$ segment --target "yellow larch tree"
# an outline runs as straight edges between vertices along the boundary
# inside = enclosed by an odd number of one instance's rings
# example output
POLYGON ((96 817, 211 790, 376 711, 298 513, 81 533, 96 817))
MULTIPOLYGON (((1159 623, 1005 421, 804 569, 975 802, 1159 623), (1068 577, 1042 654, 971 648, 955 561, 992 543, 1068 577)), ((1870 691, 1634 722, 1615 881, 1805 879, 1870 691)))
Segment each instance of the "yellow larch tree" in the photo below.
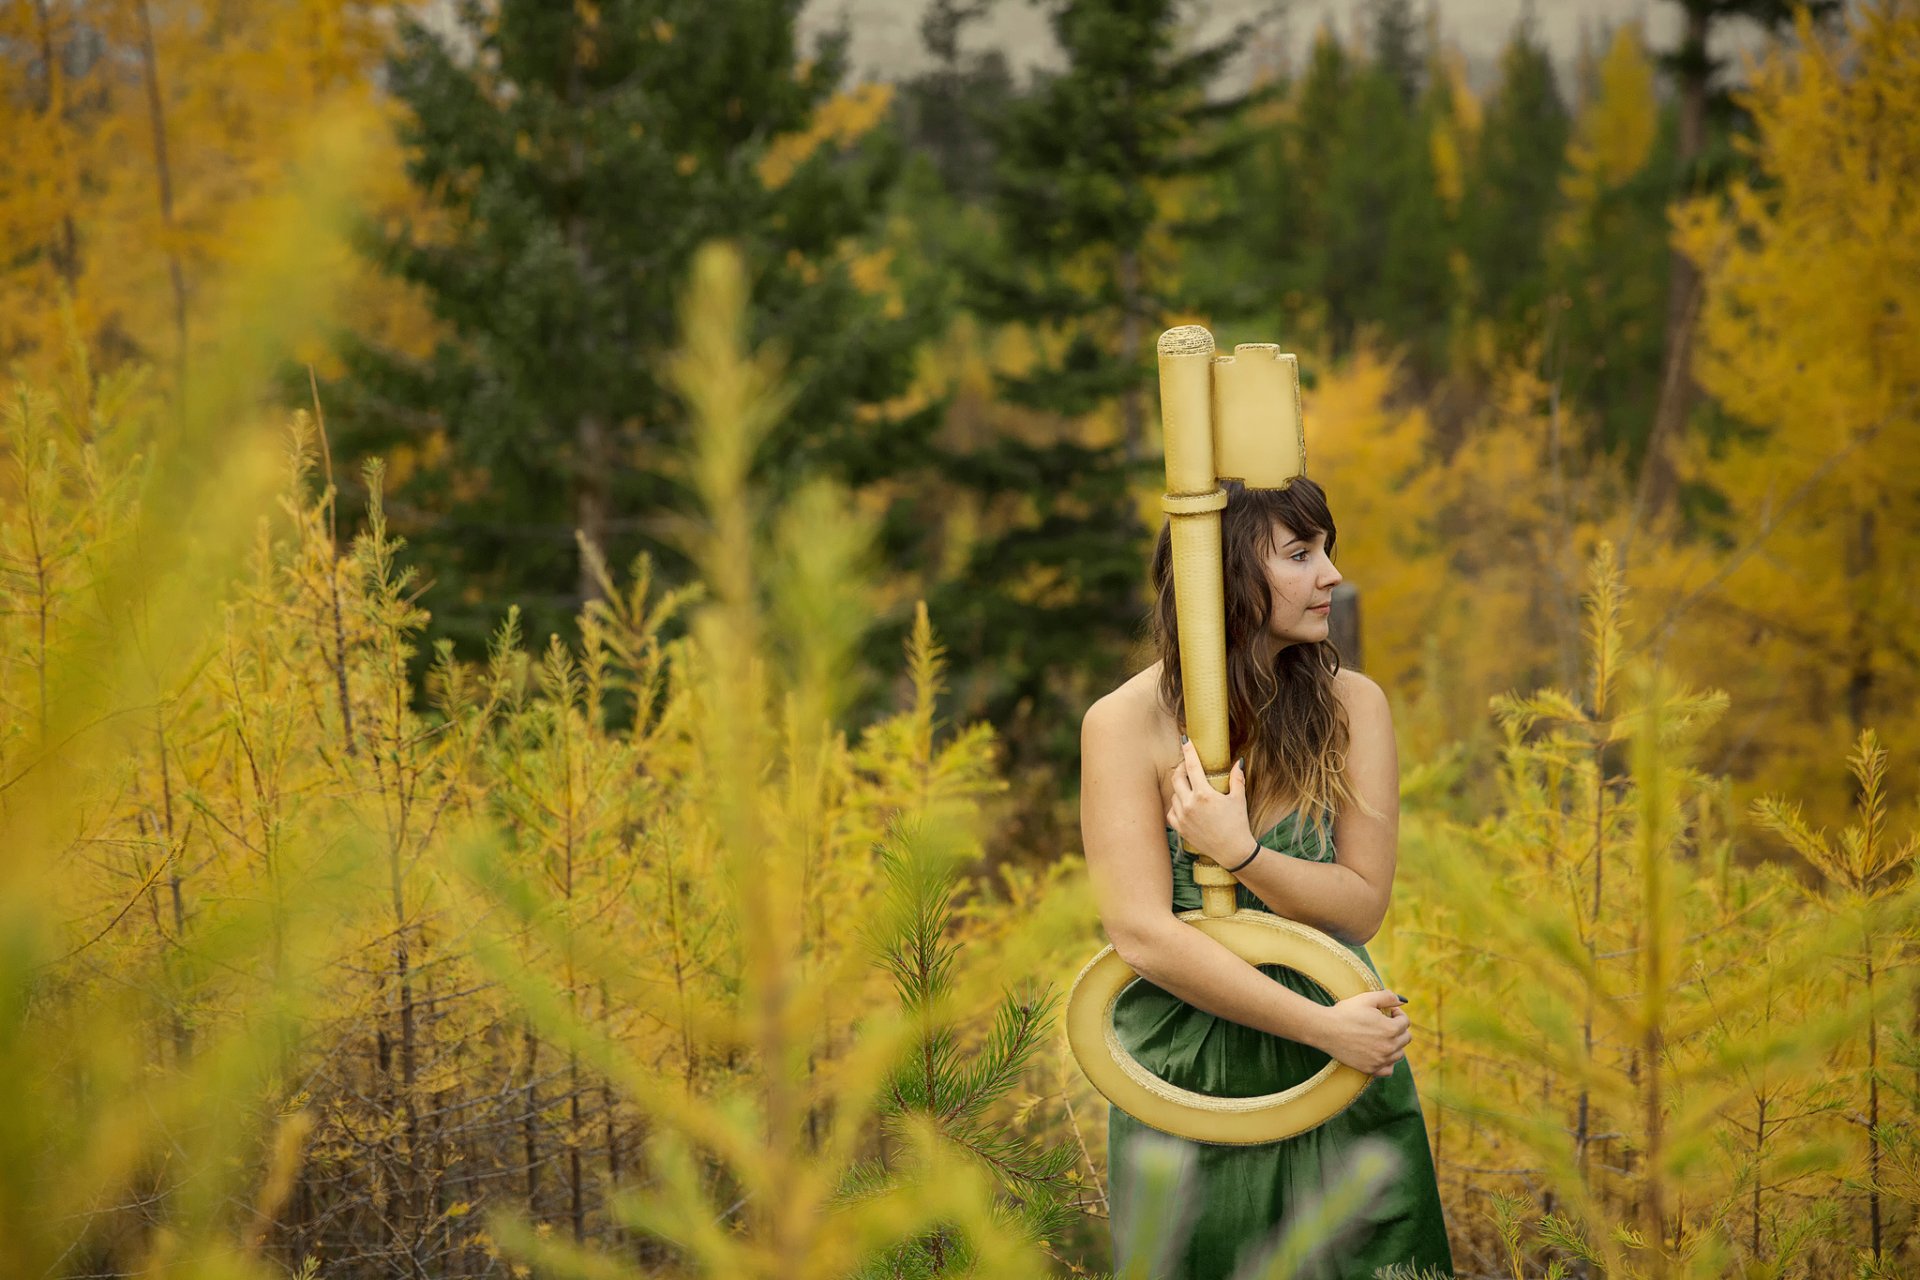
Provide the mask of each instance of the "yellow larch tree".
POLYGON ((1877 728, 1895 759, 1920 754, 1920 723, 1910 713, 1920 689, 1920 596, 1910 588, 1910 568, 1920 545, 1920 325, 1920 216, 1911 194, 1920 165, 1920 15, 1910 6, 1885 6, 1857 14, 1841 37, 1820 36, 1803 19, 1797 47, 1777 49, 1755 68, 1744 100, 1755 121, 1753 178, 1676 211, 1677 241, 1700 266, 1706 293, 1695 364, 1699 381, 1733 421, 1717 438, 1689 440, 1681 474, 1724 500, 1698 538, 1653 566, 1665 598, 1654 611, 1673 654, 1728 684, 1735 709, 1718 741, 1718 766, 1804 798, 1820 821, 1841 817, 1851 790, 1840 762, 1863 729, 1877 728))
MULTIPOLYGON (((739 354, 746 282, 730 257, 708 254, 683 389, 711 424, 690 467, 708 502, 684 533, 705 574, 700 588, 657 592, 644 562, 585 611, 578 646, 523 642, 511 607, 479 668, 438 646, 423 687, 409 665, 424 621, 419 578, 381 514, 376 464, 365 531, 344 544, 320 415, 296 416, 289 441, 253 424, 245 409, 304 321, 252 306, 237 311, 229 344, 221 418, 191 421, 109 378, 80 400, 14 388, 0 426, 0 474, 19 501, 0 502, 0 849, 0 978, 0 1054, 0 1274, 161 1271, 188 1277, 501 1273, 502 1230, 586 1244, 661 1272, 704 1259, 711 1275, 846 1275, 862 1256, 959 1220, 993 1275, 1036 1272, 1036 1246, 1007 1234, 989 1171, 931 1124, 878 1133, 876 1105, 908 1024, 861 943, 884 898, 876 843, 905 813, 926 813, 941 848, 975 857, 977 800, 999 788, 991 729, 935 734, 936 657, 926 616, 915 632, 911 706, 848 740, 856 647, 873 614, 864 572, 872 525, 840 492, 816 485, 772 513, 746 467, 782 403, 771 363, 739 354), (891 1140, 897 1179, 854 1196, 844 1183, 891 1140), (686 611, 690 634, 668 640, 660 625, 686 611)), ((327 169, 279 228, 279 252, 246 289, 308 312, 305 248, 323 236, 327 169)), ((963 1017, 998 978, 983 965, 955 991, 963 1017)))
MULTIPOLYGON (((1593 94, 1580 116, 1568 148, 1568 171, 1562 181, 1563 191, 1577 211, 1590 207, 1608 190, 1617 188, 1633 177, 1648 161, 1658 130, 1657 99, 1654 93, 1654 68, 1637 26, 1627 23, 1617 29, 1607 50, 1593 71, 1593 94)), ((1575 234, 1572 224, 1560 228, 1562 236, 1575 234)))
POLYGON ((1444 581, 1429 532, 1439 496, 1439 472, 1430 465, 1431 427, 1424 408, 1395 406, 1391 395, 1398 368, 1364 345, 1351 358, 1321 370, 1304 398, 1308 443, 1308 474, 1325 488, 1341 533, 1336 549, 1341 572, 1360 592, 1364 667, 1389 691, 1408 691, 1417 677, 1422 656, 1421 639, 1437 612, 1444 581))
MULTIPOLYGON (((10 144, 0 162, 0 238, 10 249, 0 272, 0 358, 44 378, 64 356, 67 332, 77 332, 103 368, 127 359, 147 362, 170 382, 213 347, 214 284, 241 244, 274 214, 268 201, 304 137, 322 120, 379 106, 375 77, 393 16, 412 0, 279 0, 194 4, 171 0, 14 0, 0 9, 0 120, 10 144)), ((368 299, 348 306, 345 318, 383 330, 419 328, 419 313, 398 290, 354 264, 344 245, 316 246, 312 267, 368 299)), ((397 148, 388 140, 350 180, 372 210, 391 213, 406 200, 397 148)), ((317 335, 300 344, 303 355, 321 355, 317 335)))

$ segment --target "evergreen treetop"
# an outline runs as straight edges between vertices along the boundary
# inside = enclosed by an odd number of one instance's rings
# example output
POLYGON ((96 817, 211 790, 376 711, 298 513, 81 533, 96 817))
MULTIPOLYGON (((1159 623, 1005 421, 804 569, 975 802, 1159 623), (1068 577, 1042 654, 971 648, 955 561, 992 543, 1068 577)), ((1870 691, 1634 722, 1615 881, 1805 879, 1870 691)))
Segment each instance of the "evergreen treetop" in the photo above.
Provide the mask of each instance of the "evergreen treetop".
POLYGON ((908 380, 915 327, 883 278, 856 251, 898 166, 878 122, 887 96, 877 88, 836 96, 845 69, 845 33, 831 34, 805 54, 794 35, 799 0, 608 0, 595 6, 462 0, 451 31, 407 19, 388 66, 413 179, 433 217, 369 234, 367 247, 381 265, 420 288, 442 331, 425 360, 360 346, 328 398, 355 451, 410 443, 426 463, 394 502, 395 521, 444 568, 435 611, 461 632, 485 627, 469 597, 528 600, 537 630, 558 622, 596 588, 574 548, 575 528, 617 564, 649 549, 673 578, 685 569, 661 535, 684 489, 663 459, 684 429, 685 411, 657 368, 671 342, 677 294, 695 247, 717 237, 739 245, 754 277, 754 338, 787 352, 793 398, 761 450, 760 472, 783 485, 818 467, 858 483, 888 463, 852 410, 896 394, 908 380))
POLYGON ((1473 272, 1474 309, 1509 331, 1533 336, 1546 288, 1544 269, 1546 233, 1560 207, 1559 186, 1569 132, 1569 115, 1559 89, 1553 63, 1529 21, 1523 20, 1514 30, 1501 56, 1499 85, 1486 104, 1472 184, 1477 198, 1462 209, 1461 239, 1473 272))
POLYGON ((979 539, 957 575, 932 593, 931 605, 971 667, 957 679, 966 711, 1002 726, 1013 773, 1033 765, 1064 766, 1074 758, 1088 685, 1117 683, 1145 604, 1143 579, 1149 546, 1137 499, 1159 467, 1148 433, 1153 343, 1173 312, 1205 303, 1186 293, 1178 272, 1193 235, 1181 212, 1204 176, 1225 166, 1244 142, 1231 128, 1248 100, 1245 94, 1214 96, 1215 81, 1245 33, 1195 47, 1182 29, 1188 9, 1176 0, 1055 0, 1046 7, 1065 62, 994 116, 990 208, 996 232, 959 262, 969 309, 992 325, 1010 326, 1026 340, 1028 363, 996 370, 1001 409, 988 443, 949 453, 941 471, 988 503, 995 536, 979 539))

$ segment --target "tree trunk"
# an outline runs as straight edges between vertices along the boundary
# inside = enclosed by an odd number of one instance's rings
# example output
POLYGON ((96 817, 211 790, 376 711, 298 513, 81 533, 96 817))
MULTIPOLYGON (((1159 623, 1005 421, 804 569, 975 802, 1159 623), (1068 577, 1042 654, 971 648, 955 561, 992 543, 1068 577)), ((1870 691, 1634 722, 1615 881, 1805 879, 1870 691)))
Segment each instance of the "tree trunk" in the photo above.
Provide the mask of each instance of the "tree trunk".
MULTIPOLYGON (((1664 1171, 1661 1164, 1664 1152, 1662 1080, 1660 1070, 1660 1057, 1663 1047, 1661 1027, 1654 1025, 1645 1030, 1642 1047, 1648 1066, 1643 1094, 1646 1137, 1643 1162, 1646 1186, 1644 1232, 1651 1255, 1653 1280, 1664 1280, 1669 1274, 1669 1257, 1665 1229, 1664 1171)), ((1657 939, 1649 939, 1647 945, 1650 952, 1660 947, 1657 939)), ((1650 977, 1654 971, 1650 961, 1646 971, 1650 977)))
MULTIPOLYGON (((575 425, 575 524, 580 537, 604 557, 608 543, 609 489, 608 425, 597 413, 582 411, 575 425)), ((576 209, 565 218, 566 236, 582 286, 591 287, 598 274, 582 218, 576 209)), ((592 570, 585 549, 580 550, 577 591, 582 604, 602 597, 601 585, 592 570)), ((577 52, 567 69, 564 93, 567 106, 578 110, 583 104, 582 66, 577 52)), ((586 152, 581 138, 576 134, 568 144, 568 176, 578 190, 586 169, 586 152)))
MULTIPOLYGON (((604 553, 607 543, 609 504, 606 478, 609 464, 605 426, 596 415, 586 414, 579 419, 576 432, 577 467, 575 485, 576 527, 583 539, 597 551, 604 553)), ((581 551, 577 589, 582 602, 601 598, 602 592, 599 581, 591 568, 586 553, 581 551)))
POLYGON ((1867 605, 1862 601, 1863 585, 1871 582, 1877 567, 1874 508, 1864 503, 1858 511, 1847 558, 1848 581, 1855 599, 1850 622, 1848 639, 1849 661, 1845 700, 1852 736, 1856 738, 1869 727, 1873 712, 1874 674, 1872 632, 1867 613, 1867 605))
POLYGON ((1751 1222, 1750 1253, 1755 1260, 1760 1256, 1765 1147, 1767 1097, 1763 1092, 1758 1099, 1757 1118, 1754 1147, 1754 1181, 1751 1196, 1750 1216, 1751 1222))
POLYGON ((1883 1240, 1882 1207, 1880 1193, 1880 1144, 1878 1139, 1879 1107, 1877 1072, 1877 1010, 1875 1006, 1875 973, 1871 934, 1862 939, 1865 946, 1865 974, 1868 1002, 1868 1083, 1869 1105, 1868 1115, 1870 1243, 1875 1264, 1882 1262, 1883 1240))
POLYGON ((403 1213, 409 1220, 417 1217, 419 1187, 422 1180, 419 1162, 420 1128, 415 1096, 417 1076, 416 1022, 410 957, 404 926, 395 943, 394 957, 398 981, 400 1030, 401 1096, 405 1127, 406 1152, 403 1163, 406 1181, 399 1198, 403 1213))
MULTIPOLYGON (((1586 943, 1590 964, 1598 968, 1598 933, 1603 918, 1607 767, 1605 755, 1606 741, 1603 731, 1595 730, 1593 745, 1594 788, 1593 805, 1593 883, 1586 943)), ((1575 1145, 1581 1177, 1591 1191, 1590 1157, 1591 1143, 1591 1099, 1589 1087, 1583 1082, 1578 1095, 1575 1145)), ((1583 1019, 1583 1044, 1587 1060, 1590 1064, 1594 1057, 1596 1012, 1593 996, 1590 991, 1586 998, 1583 1019)), ((1597 704, 1602 682, 1596 680, 1596 703, 1591 712, 1597 719, 1606 715, 1606 708, 1597 704)))
MULTIPOLYGON (((1677 477, 1671 452, 1683 431, 1697 392, 1691 371, 1691 351, 1701 285, 1698 272, 1691 260, 1677 250, 1670 250, 1668 288, 1660 395, 1643 458, 1638 506, 1648 514, 1657 514, 1669 505, 1677 492, 1677 477)), ((1704 144, 1705 116, 1711 68, 1706 56, 1711 17, 1703 5, 1688 4, 1684 37, 1680 49, 1679 106, 1676 198, 1692 194, 1696 181, 1694 169, 1704 144)))
MULTIPOLYGON (((1137 248, 1129 247, 1121 250, 1117 271, 1121 300, 1121 359, 1130 365, 1138 360, 1143 337, 1143 312, 1140 296, 1140 266, 1137 248)), ((1129 379, 1121 396, 1120 407, 1125 456, 1131 464, 1145 457, 1144 388, 1138 379, 1129 379)))
POLYGON ((569 1053, 569 1125, 572 1138, 569 1151, 570 1215, 574 1242, 581 1243, 585 1238, 585 1224, 584 1174, 582 1146, 585 1127, 581 1093, 582 1089, 580 1065, 577 1049, 569 1053))
POLYGON ((357 755, 353 713, 347 671, 346 642, 340 577, 348 557, 341 552, 337 525, 338 493, 334 480, 327 426, 312 364, 307 364, 313 407, 315 433, 320 450, 326 488, 328 573, 334 649, 330 659, 341 720, 344 751, 349 758, 357 755))
POLYGON ((526 1164, 526 1196, 528 1217, 536 1224, 540 1221, 538 1203, 539 1179, 538 1146, 537 1136, 538 1104, 536 1077, 539 1043, 530 1024, 524 1031, 524 1044, 526 1056, 526 1072, 524 1092, 523 1145, 526 1164))
MULTIPOLYGON (((622 1174, 622 1164, 615 1096, 611 1080, 603 1077, 601 1081, 601 1103, 603 1110, 604 1136, 606 1150, 607 1192, 610 1197, 620 1189, 622 1174)), ((605 1038, 610 1042, 614 1039, 606 983, 602 981, 599 988, 600 1004, 600 1018, 605 1038)), ((624 1246, 624 1233, 616 1217, 609 1225, 609 1244, 616 1253, 624 1246)))
MULTIPOLYGON (((48 0, 34 0, 45 80, 41 109, 44 115, 58 122, 53 136, 63 138, 60 128, 66 123, 68 108, 65 79, 57 60, 48 0)), ((79 276, 79 255, 76 230, 69 201, 73 193, 71 189, 63 189, 60 220, 60 241, 53 255, 55 267, 70 293, 76 288, 79 276)), ((68 172, 69 158, 63 141, 55 146, 63 188, 72 175, 68 172)))
POLYGON ((142 66, 148 106, 163 228, 168 241, 166 255, 173 299, 178 377, 184 387, 188 354, 187 341, 187 309, 183 267, 174 241, 175 221, 172 177, 168 151, 163 99, 160 87, 155 44, 148 0, 139 0, 137 10, 140 21, 142 66))

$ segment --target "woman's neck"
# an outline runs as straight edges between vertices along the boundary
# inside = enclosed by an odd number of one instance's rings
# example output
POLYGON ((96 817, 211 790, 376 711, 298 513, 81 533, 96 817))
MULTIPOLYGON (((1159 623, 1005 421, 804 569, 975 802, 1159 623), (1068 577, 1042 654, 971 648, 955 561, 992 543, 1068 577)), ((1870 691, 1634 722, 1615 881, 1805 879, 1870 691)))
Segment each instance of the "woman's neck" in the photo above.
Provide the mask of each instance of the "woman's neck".
POLYGON ((1279 639, 1269 631, 1263 629, 1254 638, 1251 644, 1251 651, 1255 661, 1270 668, 1280 651, 1299 642, 1279 639))

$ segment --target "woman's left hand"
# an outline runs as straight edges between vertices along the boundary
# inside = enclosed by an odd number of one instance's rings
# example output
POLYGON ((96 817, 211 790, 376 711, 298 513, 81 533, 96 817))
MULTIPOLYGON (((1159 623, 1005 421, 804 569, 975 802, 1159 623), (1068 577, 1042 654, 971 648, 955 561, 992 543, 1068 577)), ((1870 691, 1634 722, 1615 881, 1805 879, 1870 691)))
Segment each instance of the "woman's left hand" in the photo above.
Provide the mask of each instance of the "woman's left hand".
POLYGON ((1173 770, 1173 799, 1166 816, 1167 822, 1183 839, 1188 849, 1230 866, 1244 860, 1255 845, 1248 814, 1243 762, 1236 762, 1229 776, 1229 791, 1223 794, 1215 790, 1192 742, 1183 740, 1181 765, 1173 770))

